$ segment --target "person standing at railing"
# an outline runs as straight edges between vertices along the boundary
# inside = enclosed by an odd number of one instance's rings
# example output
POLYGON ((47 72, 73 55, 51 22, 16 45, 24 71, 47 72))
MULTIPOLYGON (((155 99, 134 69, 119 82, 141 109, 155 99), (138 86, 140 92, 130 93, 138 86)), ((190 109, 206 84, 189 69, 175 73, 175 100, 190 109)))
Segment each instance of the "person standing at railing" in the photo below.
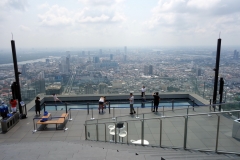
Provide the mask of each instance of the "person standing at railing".
POLYGON ((103 113, 104 103, 104 97, 100 97, 99 102, 99 115, 100 113, 100 109, 102 109, 102 113, 103 113))
POLYGON ((108 102, 106 100, 106 96, 102 97, 104 98, 104 107, 106 110, 106 106, 108 105, 108 102))
POLYGON ((35 108, 36 116, 38 111, 39 114, 40 116, 40 109, 41 111, 40 102, 40 98, 38 97, 36 97, 35 102, 35 108))
POLYGON ((15 99, 11 99, 9 103, 11 104, 11 111, 14 113, 16 113, 17 104, 17 100, 15 99))
POLYGON ((141 96, 144 100, 145 96, 146 89, 144 85, 141 89, 141 96))
POLYGON ((158 92, 154 92, 156 93, 153 93, 154 101, 154 108, 152 112, 155 112, 155 109, 157 113, 158 112, 158 108, 160 100, 160 98, 158 94, 158 92))
POLYGON ((133 106, 134 102, 134 98, 133 93, 130 93, 130 99, 129 97, 130 105, 130 114, 132 114, 136 113, 133 106))
POLYGON ((58 101, 60 102, 63 103, 57 96, 56 94, 53 94, 53 97, 56 105, 57 100, 58 101))

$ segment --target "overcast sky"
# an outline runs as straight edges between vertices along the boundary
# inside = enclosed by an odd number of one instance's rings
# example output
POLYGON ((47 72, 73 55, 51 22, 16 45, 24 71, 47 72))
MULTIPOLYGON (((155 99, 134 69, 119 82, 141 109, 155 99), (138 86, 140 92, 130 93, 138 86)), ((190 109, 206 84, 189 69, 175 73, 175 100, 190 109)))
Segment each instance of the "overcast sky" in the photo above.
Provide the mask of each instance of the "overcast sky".
POLYGON ((199 46, 212 45, 216 46, 220 30, 221 32, 222 44, 239 46, 240 42, 240 0, 50 0, 46 1, 42 0, 0 0, 0 48, 6 48, 10 47, 10 41, 12 38, 11 31, 13 34, 17 47, 29 48, 48 47, 46 48, 57 47, 75 47, 79 48, 88 47, 97 47, 148 46, 199 46))

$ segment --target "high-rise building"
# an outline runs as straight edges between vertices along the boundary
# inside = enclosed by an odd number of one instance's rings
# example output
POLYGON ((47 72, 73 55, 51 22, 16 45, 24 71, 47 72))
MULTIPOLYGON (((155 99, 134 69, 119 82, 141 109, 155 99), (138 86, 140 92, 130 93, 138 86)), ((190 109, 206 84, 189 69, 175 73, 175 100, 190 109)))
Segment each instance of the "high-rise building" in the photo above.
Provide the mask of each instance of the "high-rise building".
POLYGON ((46 64, 49 64, 50 63, 50 59, 46 59, 46 64))
POLYGON ((239 59, 239 52, 236 50, 234 50, 233 60, 234 59, 236 60, 239 59))
POLYGON ((45 93, 45 80, 43 79, 40 79, 36 80, 34 84, 35 84, 36 93, 38 94, 41 93, 45 93))
POLYGON ((99 52, 100 56, 102 53, 102 49, 100 49, 99 52))
POLYGON ((70 72, 70 57, 68 57, 70 56, 66 57, 66 71, 67 73, 70 72))
POLYGON ((93 57, 93 63, 99 63, 100 61, 99 57, 93 57))
POLYGON ((113 54, 110 54, 110 60, 113 60, 113 54))
POLYGON ((198 68, 197 70, 197 74, 196 72, 197 76, 201 76, 202 73, 200 72, 202 72, 201 68, 198 68))
POLYGON ((153 66, 151 65, 149 65, 149 75, 153 75, 153 66))
POLYGON ((105 83, 100 83, 98 86, 98 90, 99 94, 106 94, 107 92, 108 85, 105 83))
POLYGON ((145 65, 144 68, 144 75, 148 75, 148 73, 149 69, 148 66, 145 65))
POLYGON ((144 68, 144 75, 152 75, 153 73, 153 66, 151 65, 147 66, 149 65, 145 65, 144 68))
POLYGON ((93 88, 91 84, 87 84, 87 86, 86 84, 84 88, 85 94, 93 94, 94 93, 93 88))
POLYGON ((22 70, 21 74, 24 76, 26 76, 26 72, 27 70, 26 64, 25 64, 23 65, 22 66, 22 70))

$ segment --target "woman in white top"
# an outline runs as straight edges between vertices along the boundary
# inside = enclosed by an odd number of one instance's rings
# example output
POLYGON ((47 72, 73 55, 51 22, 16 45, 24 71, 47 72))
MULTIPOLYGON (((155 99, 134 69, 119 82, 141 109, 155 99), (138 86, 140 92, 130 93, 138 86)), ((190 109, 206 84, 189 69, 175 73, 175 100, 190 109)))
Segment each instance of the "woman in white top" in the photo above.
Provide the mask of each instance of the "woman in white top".
POLYGON ((100 97, 99 102, 99 112, 100 114, 100 109, 102 109, 102 114, 103 112, 103 110, 104 106, 103 108, 104 104, 104 97, 100 97))
POLYGON ((58 101, 62 103, 62 101, 58 98, 56 94, 53 94, 53 97, 56 105, 56 101, 58 101))
POLYGON ((145 93, 146 89, 144 85, 141 90, 141 96, 142 98, 145 97, 145 93))

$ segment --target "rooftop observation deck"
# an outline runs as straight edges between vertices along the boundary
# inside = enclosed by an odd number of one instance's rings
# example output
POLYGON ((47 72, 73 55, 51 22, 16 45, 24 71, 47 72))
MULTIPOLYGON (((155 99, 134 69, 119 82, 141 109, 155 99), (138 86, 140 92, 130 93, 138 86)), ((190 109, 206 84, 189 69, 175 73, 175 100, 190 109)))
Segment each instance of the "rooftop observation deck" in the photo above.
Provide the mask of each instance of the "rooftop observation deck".
MULTIPOLYGON (((134 159, 138 152, 138 159, 158 159, 161 157, 166 157, 170 159, 197 159, 201 156, 201 159, 240 159, 236 154, 215 154, 214 152, 222 153, 226 152, 240 154, 240 140, 232 137, 233 125, 233 120, 237 118, 239 112, 230 113, 218 112, 217 109, 214 113, 212 106, 209 108, 209 102, 194 94, 181 94, 169 94, 159 95, 164 99, 186 99, 193 100, 197 104, 194 108, 190 106, 184 106, 181 108, 164 108, 160 105, 158 113, 151 112, 151 108, 139 108, 138 115, 129 115, 129 108, 123 108, 111 109, 111 113, 107 110, 102 114, 98 114, 98 110, 94 109, 88 113, 88 109, 73 109, 67 110, 71 115, 71 120, 66 123, 67 130, 55 130, 54 126, 50 125, 44 130, 33 132, 33 119, 38 118, 33 111, 28 111, 28 118, 20 120, 10 131, 4 134, 0 134, 0 159, 8 158, 13 159, 56 159, 54 158, 63 159, 91 159, 134 159), (127 135, 120 143, 117 133, 113 140, 108 126, 117 124, 119 122, 123 122, 127 135), (141 142, 136 146, 132 142, 143 139, 149 142, 149 146, 157 148, 142 147, 141 142), (27 148, 23 155, 21 147, 27 148), (17 152, 6 151, 10 148, 17 152), (198 151, 214 151, 203 153, 198 151), (109 143, 112 139, 114 143, 109 143), (212 113, 209 115, 210 108, 212 113), (98 143, 95 141, 102 141, 98 143)), ((57 106, 62 106, 63 110, 51 111, 52 116, 59 116, 65 112, 65 102, 69 108, 73 102, 76 103, 82 101, 89 102, 99 100, 99 95, 92 95, 90 96, 58 96, 64 103, 58 103, 57 106)), ((129 95, 106 95, 109 101, 127 99, 129 95)), ((42 103, 46 103, 46 107, 53 104, 53 99, 50 95, 45 97, 41 97, 42 103)), ((27 104, 27 109, 30 110, 35 105, 34 100, 27 104)), ((231 110, 231 108, 227 108, 222 105, 223 110, 231 110)), ((141 98, 136 95, 135 99, 141 98)), ((150 98, 150 95, 145 98, 150 98)))

